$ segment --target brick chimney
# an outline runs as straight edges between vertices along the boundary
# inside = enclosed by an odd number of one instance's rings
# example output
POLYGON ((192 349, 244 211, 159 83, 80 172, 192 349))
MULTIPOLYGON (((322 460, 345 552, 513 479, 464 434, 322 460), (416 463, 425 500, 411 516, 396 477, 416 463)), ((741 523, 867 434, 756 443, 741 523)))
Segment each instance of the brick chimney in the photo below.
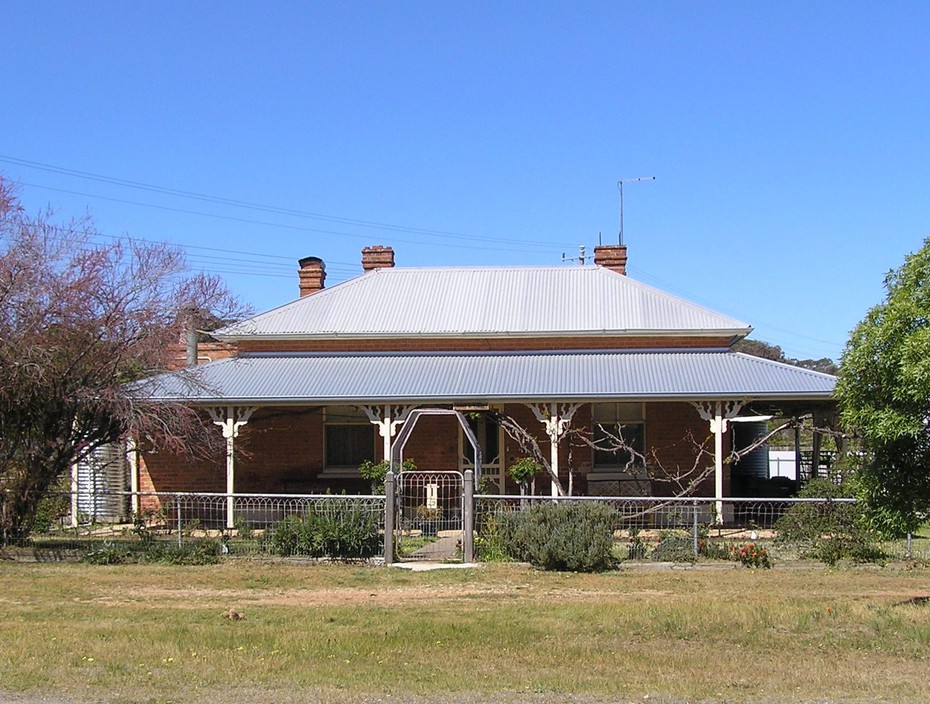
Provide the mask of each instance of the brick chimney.
POLYGON ((365 273, 377 269, 394 267, 394 252, 391 246, 377 245, 366 247, 362 251, 362 266, 365 273))
POLYGON ((322 259, 315 257, 306 257, 298 260, 299 268, 298 272, 299 278, 299 284, 300 298, 309 295, 323 289, 326 275, 325 270, 325 265, 322 259))
POLYGON ((627 253, 627 249, 625 245, 602 245, 594 247, 594 261, 596 265, 604 267, 614 271, 622 275, 626 275, 627 253))

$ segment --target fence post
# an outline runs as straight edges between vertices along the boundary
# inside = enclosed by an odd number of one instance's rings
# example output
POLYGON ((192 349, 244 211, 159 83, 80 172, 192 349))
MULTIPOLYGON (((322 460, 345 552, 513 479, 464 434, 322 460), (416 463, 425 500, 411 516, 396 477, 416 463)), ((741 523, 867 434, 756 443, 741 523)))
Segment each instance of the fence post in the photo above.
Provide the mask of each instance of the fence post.
POLYGON ((696 558, 699 554, 699 543, 698 520, 698 503, 696 500, 692 502, 693 506, 693 551, 696 558))
POLYGON ((178 495, 175 496, 177 511, 177 533, 178 547, 181 548, 182 546, 182 520, 181 497, 178 495))
POLYGON ((393 564, 394 543, 395 481, 395 474, 390 470, 386 473, 384 482, 385 492, 384 542, 384 563, 389 566, 393 564))
POLYGON ((912 532, 908 531, 906 539, 906 546, 905 559, 909 560, 912 559, 912 532))
POLYGON ((463 558, 465 563, 472 563, 474 560, 474 471, 469 469, 464 472, 463 520, 463 538, 462 542, 463 550, 463 558))

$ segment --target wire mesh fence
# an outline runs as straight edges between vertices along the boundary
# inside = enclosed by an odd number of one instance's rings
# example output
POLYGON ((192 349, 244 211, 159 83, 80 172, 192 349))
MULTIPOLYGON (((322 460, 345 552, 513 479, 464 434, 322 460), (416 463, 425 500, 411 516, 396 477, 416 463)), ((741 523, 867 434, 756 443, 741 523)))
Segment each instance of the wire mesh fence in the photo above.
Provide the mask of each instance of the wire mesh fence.
POLYGON ((34 532, 19 545, 21 555, 39 560, 78 559, 104 545, 114 550, 134 550, 142 546, 189 548, 195 545, 207 551, 215 547, 217 554, 232 556, 264 555, 326 557, 341 559, 377 557, 383 553, 384 497, 376 495, 290 495, 165 492, 154 493, 105 492, 96 494, 92 503, 83 496, 65 493, 50 494, 42 503, 34 532))
POLYGON ((535 505, 553 503, 596 503, 609 507, 613 517, 612 524, 619 558, 643 558, 657 554, 654 549, 665 541, 675 541, 694 556, 724 554, 726 547, 737 547, 750 543, 765 545, 775 554, 786 559, 822 554, 829 557, 829 550, 818 552, 819 548, 870 540, 868 556, 889 560, 930 560, 930 530, 898 540, 880 540, 859 529, 861 525, 854 513, 857 503, 854 498, 726 498, 721 501, 710 497, 565 497, 478 495, 476 499, 476 532, 479 537, 493 527, 497 516, 531 509, 535 505))
MULTIPOLYGON (((34 533, 18 547, 18 558, 41 560, 78 560, 97 549, 129 550, 143 544, 165 547, 215 549, 220 556, 297 556, 354 559, 384 557, 385 497, 380 495, 171 493, 98 492, 92 499, 66 493, 47 496, 39 512, 34 533)), ((851 525, 848 509, 856 507, 855 499, 803 499, 729 498, 719 501, 712 498, 614 497, 564 497, 480 495, 475 497, 475 536, 481 543, 499 515, 525 511, 543 503, 596 502, 610 508, 618 558, 647 558, 661 542, 674 540, 694 554, 711 554, 712 548, 757 541, 785 560, 799 556, 798 551, 784 544, 785 531, 807 526, 824 545, 837 545, 851 525)), ((930 560, 930 530, 897 540, 875 541, 876 554, 887 560, 930 560)), ((441 531, 426 530, 428 521, 408 532, 426 542, 439 539, 441 531)), ((432 519, 423 509, 412 518, 432 519)))

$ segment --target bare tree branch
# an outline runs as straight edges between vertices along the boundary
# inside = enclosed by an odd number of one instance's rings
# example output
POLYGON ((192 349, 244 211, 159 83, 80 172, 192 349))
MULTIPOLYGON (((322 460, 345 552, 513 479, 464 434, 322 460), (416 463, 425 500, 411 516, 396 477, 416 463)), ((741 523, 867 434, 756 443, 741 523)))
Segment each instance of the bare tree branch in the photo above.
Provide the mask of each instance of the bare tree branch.
POLYGON ((80 220, 61 227, 51 224, 48 212, 29 218, 15 198, 12 186, 0 177, 0 543, 18 539, 28 533, 37 503, 73 463, 91 455, 100 446, 133 436, 154 447, 189 452, 212 450, 219 445, 218 434, 196 411, 179 404, 153 404, 131 396, 126 383, 169 368, 172 345, 180 339, 190 309, 221 318, 234 318, 246 313, 215 276, 188 275, 181 251, 168 245, 117 239, 102 245, 90 220, 80 220))

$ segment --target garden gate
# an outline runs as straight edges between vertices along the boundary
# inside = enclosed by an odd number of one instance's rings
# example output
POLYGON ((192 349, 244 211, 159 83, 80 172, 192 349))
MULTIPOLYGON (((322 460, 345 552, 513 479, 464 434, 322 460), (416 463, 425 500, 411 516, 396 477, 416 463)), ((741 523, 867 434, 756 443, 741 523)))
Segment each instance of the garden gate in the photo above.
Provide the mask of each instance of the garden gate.
POLYGON ((385 564, 391 564, 396 560, 444 560, 458 556, 465 562, 472 562, 474 550, 474 486, 480 473, 481 453, 477 439, 461 412, 448 409, 414 409, 408 416, 392 447, 391 466, 385 481, 386 496, 385 509, 385 564), (474 452, 474 470, 459 471, 403 470, 403 450, 419 418, 424 415, 455 415, 474 452))

